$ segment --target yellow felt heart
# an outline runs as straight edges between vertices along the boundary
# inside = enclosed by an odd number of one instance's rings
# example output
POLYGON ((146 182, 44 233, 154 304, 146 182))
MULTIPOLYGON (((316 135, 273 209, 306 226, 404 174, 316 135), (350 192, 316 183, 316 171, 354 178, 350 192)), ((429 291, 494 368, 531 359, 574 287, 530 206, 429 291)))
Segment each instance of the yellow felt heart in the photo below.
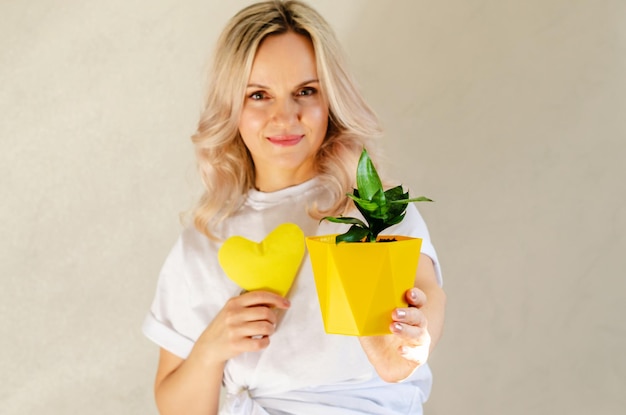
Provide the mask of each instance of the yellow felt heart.
POLYGON ((304 234, 297 225, 290 223, 278 225, 260 244, 240 236, 234 236, 227 239, 223 244, 218 253, 218 259, 221 266, 229 278, 247 291, 260 290, 267 290, 285 296, 288 292, 294 280, 304 254, 305 248, 304 234))

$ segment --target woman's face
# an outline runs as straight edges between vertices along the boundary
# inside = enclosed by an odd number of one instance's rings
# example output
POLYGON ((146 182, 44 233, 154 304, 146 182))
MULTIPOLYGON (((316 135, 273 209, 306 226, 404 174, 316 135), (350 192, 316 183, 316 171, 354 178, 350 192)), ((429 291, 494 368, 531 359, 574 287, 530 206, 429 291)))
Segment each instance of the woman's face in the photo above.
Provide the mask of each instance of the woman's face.
POLYGON ((272 191, 304 182, 316 174, 315 157, 326 135, 328 124, 328 103, 321 94, 316 65, 314 49, 309 39, 304 36, 289 32, 284 34, 268 36, 261 44, 255 57, 246 89, 243 108, 239 123, 239 131, 244 142, 251 154, 255 165, 256 187, 264 191, 272 191))

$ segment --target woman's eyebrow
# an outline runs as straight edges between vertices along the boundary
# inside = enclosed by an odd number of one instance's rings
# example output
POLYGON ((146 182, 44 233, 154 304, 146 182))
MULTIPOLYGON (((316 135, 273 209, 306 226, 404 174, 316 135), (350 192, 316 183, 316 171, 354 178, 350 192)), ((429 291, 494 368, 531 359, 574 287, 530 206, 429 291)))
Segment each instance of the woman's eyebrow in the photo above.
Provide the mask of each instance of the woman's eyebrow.
POLYGON ((317 79, 310 79, 312 80, 308 80, 299 84, 298 87, 299 87, 312 83, 319 83, 319 80, 317 79))
POLYGON ((253 83, 246 85, 246 88, 255 88, 264 89, 268 89, 269 87, 259 84, 253 83))
MULTIPOLYGON (((249 83, 251 84, 247 84, 246 88, 271 89, 269 87, 261 84, 255 83, 249 83)), ((315 83, 319 83, 319 80, 315 78, 316 79, 311 79, 303 82, 297 85, 296 88, 304 86, 308 84, 315 83)))

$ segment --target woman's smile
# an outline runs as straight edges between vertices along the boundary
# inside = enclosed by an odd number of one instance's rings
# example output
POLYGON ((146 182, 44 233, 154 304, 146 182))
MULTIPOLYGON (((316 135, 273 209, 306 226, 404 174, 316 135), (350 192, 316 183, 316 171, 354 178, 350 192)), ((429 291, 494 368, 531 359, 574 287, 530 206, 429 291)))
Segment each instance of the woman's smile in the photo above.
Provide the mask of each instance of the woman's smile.
POLYGON ((280 146, 293 146, 299 143, 304 137, 304 135, 293 134, 291 135, 282 135, 270 136, 266 138, 273 144, 280 146))

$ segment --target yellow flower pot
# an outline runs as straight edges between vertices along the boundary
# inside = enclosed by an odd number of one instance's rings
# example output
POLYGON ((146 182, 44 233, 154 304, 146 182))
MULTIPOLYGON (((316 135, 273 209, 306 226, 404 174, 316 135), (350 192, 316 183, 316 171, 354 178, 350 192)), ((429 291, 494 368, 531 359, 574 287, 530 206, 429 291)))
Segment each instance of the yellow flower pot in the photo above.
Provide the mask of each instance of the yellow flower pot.
POLYGON ((334 243, 336 234, 306 238, 306 244, 310 254, 319 302, 326 333, 365 336, 390 334, 391 314, 396 307, 406 307, 405 292, 414 285, 422 239, 402 236, 380 236, 387 239, 396 238, 393 242, 334 243))

